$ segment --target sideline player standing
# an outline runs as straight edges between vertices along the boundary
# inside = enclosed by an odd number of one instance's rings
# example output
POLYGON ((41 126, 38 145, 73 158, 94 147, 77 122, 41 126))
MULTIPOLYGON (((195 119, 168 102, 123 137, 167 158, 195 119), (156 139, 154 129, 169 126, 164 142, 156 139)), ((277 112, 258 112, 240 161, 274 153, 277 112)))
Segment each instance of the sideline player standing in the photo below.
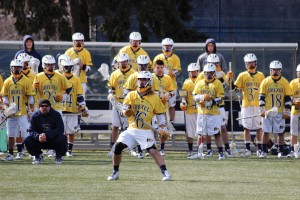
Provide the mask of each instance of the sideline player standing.
POLYGON ((4 108, 9 106, 12 102, 16 104, 16 113, 7 119, 7 128, 9 140, 8 143, 9 148, 9 152, 7 156, 2 161, 13 161, 14 159, 13 151, 16 137, 16 144, 18 153, 16 159, 23 159, 23 148, 22 142, 28 135, 27 131, 29 127, 29 124, 27 114, 26 103, 30 104, 29 105, 28 111, 32 114, 34 107, 34 97, 35 93, 32 87, 31 81, 24 75, 22 74, 23 66, 23 62, 18 59, 13 59, 10 64, 11 72, 11 76, 5 80, 1 93, 3 98, 4 108))
MULTIPOLYGON (((232 89, 242 90, 243 96, 241 111, 241 117, 245 117, 253 115, 259 113, 259 100, 258 102, 259 90, 261 83, 265 78, 264 73, 257 71, 257 59, 255 55, 251 53, 248 54, 246 54, 244 58, 245 66, 247 70, 239 74, 234 84, 232 89)), ((257 116, 257 117, 245 119, 242 119, 242 123, 244 130, 244 139, 246 147, 245 151, 244 156, 247 157, 251 156, 250 143, 251 141, 250 130, 256 130, 257 148, 257 156, 259 156, 262 149, 261 140, 262 137, 261 116, 257 116)))
POLYGON ((270 75, 262 81, 259 91, 259 105, 261 108, 262 117, 263 117, 262 123, 263 131, 263 138, 262 151, 259 157, 264 158, 266 157, 267 149, 267 142, 269 138, 269 133, 278 133, 278 141, 279 145, 278 158, 282 158, 283 156, 284 141, 285 119, 288 119, 290 117, 291 99, 292 92, 289 83, 285 78, 281 76, 282 65, 280 61, 275 60, 270 63, 270 75), (268 111, 273 107, 278 107, 278 114, 275 116, 268 116, 268 111))
POLYGON ((178 76, 181 72, 182 71, 181 66, 180 59, 174 52, 174 41, 170 38, 166 38, 162 40, 162 53, 160 54, 155 57, 153 63, 157 60, 161 60, 164 62, 165 66, 165 74, 169 75, 172 79, 174 88, 175 88, 175 94, 168 100, 170 121, 172 123, 174 122, 175 114, 175 110, 177 91, 177 85, 176 76, 178 76))
POLYGON ((163 177, 162 181, 167 181, 171 180, 171 177, 168 171, 167 171, 164 159, 159 153, 155 145, 155 139, 153 131, 144 123, 150 124, 152 119, 154 115, 157 115, 160 135, 164 135, 168 134, 165 120, 164 116, 165 112, 165 108, 157 95, 151 90, 152 84, 152 73, 145 71, 143 71, 138 74, 137 81, 138 88, 137 91, 132 91, 125 97, 124 102, 124 108, 123 114, 128 117, 129 122, 129 126, 127 130, 121 133, 116 143, 112 160, 113 162, 113 171, 112 175, 108 177, 108 180, 117 180, 119 177, 119 166, 121 162, 122 158, 122 150, 127 147, 131 149, 140 144, 142 149, 147 149, 147 150, 153 158, 161 170, 163 177))
MULTIPOLYGON (((223 153, 222 141, 220 133, 221 128, 220 117, 220 112, 218 108, 223 101, 224 95, 224 90, 221 82, 217 79, 215 77, 216 68, 214 64, 205 64, 203 71, 204 71, 205 78, 197 82, 193 91, 194 99, 199 105, 198 107, 197 126, 197 131, 199 135, 206 136, 210 136, 215 135, 215 142, 218 149, 219 156, 219 160, 225 159, 223 153)), ((211 142, 206 143, 207 147, 207 155, 211 158, 213 152, 211 148, 211 142)))
POLYGON ((89 51, 85 48, 84 47, 84 35, 81 33, 77 32, 72 35, 73 45, 73 47, 72 47, 67 50, 66 50, 65 54, 69 56, 73 61, 77 58, 79 59, 79 62, 76 64, 78 64, 80 68, 79 73, 79 77, 82 85, 83 91, 83 96, 85 97, 86 90, 87 88, 86 83, 87 85, 87 78, 86 74, 90 71, 92 66, 93 66, 92 59, 89 51))

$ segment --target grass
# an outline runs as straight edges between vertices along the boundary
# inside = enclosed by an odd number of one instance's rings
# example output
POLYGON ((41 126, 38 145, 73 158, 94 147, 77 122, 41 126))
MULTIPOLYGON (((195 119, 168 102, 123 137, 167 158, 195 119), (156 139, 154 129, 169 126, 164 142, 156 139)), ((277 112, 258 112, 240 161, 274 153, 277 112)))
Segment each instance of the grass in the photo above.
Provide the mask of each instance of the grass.
POLYGON ((261 160, 255 157, 247 158, 235 158, 218 161, 216 155, 214 158, 203 160, 186 160, 186 153, 172 152, 167 152, 166 159, 167 167, 173 178, 173 181, 167 182, 162 182, 159 168, 155 165, 153 160, 148 157, 142 160, 124 153, 123 160, 120 167, 120 179, 116 181, 107 181, 107 176, 111 174, 112 170, 111 160, 105 156, 107 152, 79 151, 74 153, 74 158, 65 158, 63 165, 55 165, 53 158, 46 158, 44 163, 38 166, 34 166, 28 158, 21 161, 7 162, 0 162, 0 199, 89 199, 152 199, 230 199, 290 199, 299 199, 300 193, 300 160, 296 160, 284 159, 280 160, 274 156, 270 156, 266 159, 261 160))

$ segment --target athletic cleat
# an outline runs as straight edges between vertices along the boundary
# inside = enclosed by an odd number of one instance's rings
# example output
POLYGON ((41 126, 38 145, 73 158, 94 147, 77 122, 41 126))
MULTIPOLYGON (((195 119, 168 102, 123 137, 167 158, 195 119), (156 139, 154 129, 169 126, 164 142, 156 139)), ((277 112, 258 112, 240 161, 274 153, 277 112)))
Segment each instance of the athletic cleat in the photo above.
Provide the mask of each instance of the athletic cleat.
POLYGON ((0 156, 5 154, 0 150, 0 156))
POLYGON ((35 157, 35 156, 29 154, 28 158, 31 159, 33 159, 34 161, 35 157))
POLYGON ((228 150, 225 150, 225 156, 228 158, 232 158, 233 156, 231 154, 230 149, 226 149, 228 150))
POLYGON ((222 152, 220 153, 219 154, 219 160, 225 160, 224 154, 222 152))
POLYGON ((14 160, 14 156, 12 154, 8 154, 5 158, 2 159, 2 161, 13 161, 14 160))
POLYGON ((131 155, 131 156, 135 157, 139 155, 133 150, 132 149, 130 153, 131 155))
POLYGON ((256 153, 256 154, 258 158, 261 153, 261 150, 257 150, 256 153))
POLYGON ((165 171, 162 171, 163 178, 162 181, 170 181, 171 180, 171 176, 167 170, 163 170, 165 171))
POLYGON ((71 151, 67 151, 66 156, 69 157, 73 157, 73 155, 71 151))
POLYGON ((138 158, 143 159, 144 157, 143 152, 139 152, 141 153, 138 153, 138 158))
POLYGON ((47 154, 49 158, 50 157, 55 157, 56 155, 56 154, 55 150, 48 150, 47 154))
POLYGON ((60 156, 56 156, 55 160, 55 164, 62 164, 62 157, 60 156))
POLYGON ((107 178, 107 180, 115 180, 119 179, 119 171, 113 171, 112 175, 107 178))
POLYGON ((151 155, 147 152, 147 153, 144 155, 148 157, 149 156, 151 155))
POLYGON ((207 153, 206 157, 213 157, 213 152, 210 148, 210 150, 207 150, 207 153))
POLYGON ((251 157, 251 151, 247 149, 246 149, 244 153, 244 157, 251 157))
POLYGON ((285 158, 285 157, 282 152, 279 152, 277 156, 278 156, 279 159, 285 158))
POLYGON ((189 157, 187 158, 189 159, 204 159, 205 158, 204 154, 201 154, 197 153, 189 157))
POLYGON ((262 152, 260 153, 259 158, 266 158, 266 153, 264 151, 260 151, 262 152))
POLYGON ((160 153, 161 156, 165 156, 165 154, 164 150, 161 150, 160 153))
POLYGON ((287 155, 287 158, 295 158, 295 153, 296 152, 292 151, 287 155))
POLYGON ((22 152, 18 152, 16 158, 14 159, 18 160, 22 160, 24 155, 22 152))
POLYGON ((192 151, 189 151, 187 154, 187 156, 188 158, 194 155, 192 151))

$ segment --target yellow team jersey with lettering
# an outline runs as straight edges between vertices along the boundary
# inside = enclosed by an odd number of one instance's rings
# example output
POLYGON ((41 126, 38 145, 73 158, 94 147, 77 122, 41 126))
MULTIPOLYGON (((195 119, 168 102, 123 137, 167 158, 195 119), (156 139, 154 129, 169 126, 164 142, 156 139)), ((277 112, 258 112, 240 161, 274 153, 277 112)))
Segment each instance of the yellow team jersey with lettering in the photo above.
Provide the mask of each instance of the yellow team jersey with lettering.
POLYGON ((186 113, 191 114, 196 113, 197 111, 197 107, 193 97, 193 93, 196 83, 195 78, 194 80, 191 78, 187 78, 189 79, 186 79, 182 87, 182 90, 187 91, 186 101, 187 103, 187 109, 186 113))
POLYGON ((278 112, 281 113, 284 111, 285 104, 284 100, 285 96, 290 96, 292 95, 292 91, 288 81, 283 77, 280 77, 278 81, 274 81, 271 76, 265 78, 262 82, 259 89, 259 94, 264 94, 265 98, 265 107, 267 111, 273 107, 277 107, 278 108, 278 112))
POLYGON ((169 74, 172 79, 174 88, 177 89, 177 85, 176 76, 172 75, 171 75, 174 70, 178 70, 178 74, 179 73, 182 71, 181 66, 180 59, 176 54, 172 53, 168 58, 162 53, 161 53, 154 58, 153 63, 155 63, 157 59, 158 60, 162 60, 164 63, 165 67, 169 70, 169 74))
POLYGON ((34 80, 35 76, 35 73, 34 75, 30 69, 27 74, 23 72, 24 75, 30 79, 31 83, 32 84, 34 80))
POLYGON ((131 74, 127 80, 124 85, 124 88, 128 90, 133 91, 137 89, 137 80, 138 72, 133 72, 135 73, 131 74))
MULTIPOLYGON (((118 69, 112 73, 109 80, 108 85, 109 87, 114 89, 117 101, 122 103, 124 98, 121 94, 122 94, 124 87, 124 85, 130 76, 136 72, 132 69, 131 69, 125 73, 123 72, 119 69, 118 69)), ((136 86, 136 81, 135 84, 136 86)))
MULTIPOLYGON (((210 95, 213 99, 216 98, 224 98, 224 89, 222 84, 218 79, 214 79, 213 81, 209 83, 204 79, 199 81, 198 81, 195 86, 193 93, 194 95, 203 94, 210 94, 210 95)), ((203 108, 200 104, 198 107, 198 114, 203 114, 203 110, 204 112, 204 114, 213 115, 219 115, 220 113, 218 108, 217 105, 213 105, 212 107, 208 108, 203 108)))
POLYGON ((135 114, 135 115, 128 118, 129 125, 129 129, 135 128, 144 129, 151 129, 142 122, 144 121, 150 125, 152 120, 153 116, 157 114, 164 114, 165 112, 165 108, 164 106, 157 95, 153 93, 147 95, 142 97, 139 95, 137 91, 132 91, 127 94, 127 95, 124 100, 123 104, 130 105, 133 110, 135 114))
POLYGON ((40 99, 48 99, 50 102, 53 109, 58 110, 62 110, 63 106, 61 102, 57 102, 55 101, 55 97, 57 94, 61 94, 65 93, 65 90, 72 87, 72 84, 67 80, 65 76, 57 72, 54 72, 49 78, 44 72, 40 72, 37 76, 34 82, 39 81, 39 87, 37 90, 40 99))
POLYGON ((247 71, 246 71, 239 74, 234 84, 238 89, 242 90, 243 96, 242 107, 253 106, 259 106, 259 89, 260 85, 265 78, 265 77, 263 73, 258 71, 257 73, 253 74, 251 74, 247 71))
POLYGON ((77 113, 78 112, 77 97, 78 95, 82 95, 83 93, 83 91, 80 79, 77 77, 73 75, 71 77, 67 78, 67 79, 72 86, 71 92, 67 95, 66 101, 63 102, 63 107, 62 111, 67 112, 77 113))
MULTIPOLYGON (((66 50, 65 54, 69 56, 72 60, 76 58, 79 58, 82 63, 91 67, 93 66, 92 59, 90 53, 87 49, 83 48, 82 50, 78 51, 75 50, 74 47, 72 47, 67 50, 66 50)), ((83 83, 87 83, 87 79, 86 72, 84 70, 80 70, 80 74, 79 77, 81 82, 83 83)))
MULTIPOLYGON (((174 90, 175 90, 171 77, 167 75, 163 75, 162 77, 155 76, 157 75, 154 73, 152 73, 153 81, 152 88, 155 92, 160 94, 161 92, 161 95, 165 93, 170 92, 174 90)), ((168 108, 168 100, 165 104, 165 107, 168 108)))
POLYGON ((13 102, 15 103, 17 107, 17 112, 13 115, 16 116, 22 116, 27 114, 26 104, 27 102, 28 96, 34 96, 35 94, 32 84, 29 78, 28 78, 24 75, 22 75, 20 79, 17 80, 19 81, 14 81, 13 76, 11 76, 5 80, 1 93, 3 96, 7 96, 9 100, 9 102, 13 102))
POLYGON ((0 76, 0 92, 2 90, 3 84, 3 80, 1 74, 0 76))
MULTIPOLYGON (((292 91, 292 98, 296 98, 300 99, 300 79, 298 78, 295 79, 290 82, 290 86, 292 91)), ((299 115, 299 108, 296 109, 294 105, 293 105, 291 110, 291 114, 295 115, 299 115)))
POLYGON ((134 52, 130 46, 129 44, 128 46, 124 46, 124 47, 120 49, 116 57, 121 53, 125 53, 128 54, 129 58, 129 62, 132 67, 133 70, 136 71, 138 70, 137 59, 140 55, 146 55, 148 56, 150 60, 150 64, 149 65, 151 71, 152 69, 152 62, 148 54, 144 49, 140 47, 137 51, 134 52))

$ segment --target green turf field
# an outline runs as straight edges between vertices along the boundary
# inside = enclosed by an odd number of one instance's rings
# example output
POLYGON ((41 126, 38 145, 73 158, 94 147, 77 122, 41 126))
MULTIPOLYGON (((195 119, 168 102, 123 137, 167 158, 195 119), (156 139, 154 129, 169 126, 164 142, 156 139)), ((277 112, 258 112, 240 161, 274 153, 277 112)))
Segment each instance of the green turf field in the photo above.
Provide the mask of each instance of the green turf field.
POLYGON ((111 174, 112 170, 111 160, 106 157, 107 152, 100 152, 82 151, 74 153, 74 158, 65 158, 62 165, 55 165, 53 158, 46 158, 44 163, 38 166, 33 166, 28 158, 22 161, 4 162, 0 161, 0 199, 61 199, 65 200, 70 199, 84 199, 88 200, 93 199, 149 199, 153 200, 160 199, 221 199, 273 199, 300 199, 300 160, 296 160, 284 159, 280 160, 274 156, 268 156, 268 158, 262 160, 254 157, 248 158, 234 158, 221 161, 217 160, 217 154, 214 158, 203 160, 188 160, 185 153, 167 152, 166 159, 167 167, 173 178, 171 182, 161 182, 162 177, 159 169, 151 158, 146 158, 142 160, 135 157, 130 157, 128 153, 124 153, 123 160, 120 167, 120 179, 116 181, 107 181, 107 176, 111 174))

